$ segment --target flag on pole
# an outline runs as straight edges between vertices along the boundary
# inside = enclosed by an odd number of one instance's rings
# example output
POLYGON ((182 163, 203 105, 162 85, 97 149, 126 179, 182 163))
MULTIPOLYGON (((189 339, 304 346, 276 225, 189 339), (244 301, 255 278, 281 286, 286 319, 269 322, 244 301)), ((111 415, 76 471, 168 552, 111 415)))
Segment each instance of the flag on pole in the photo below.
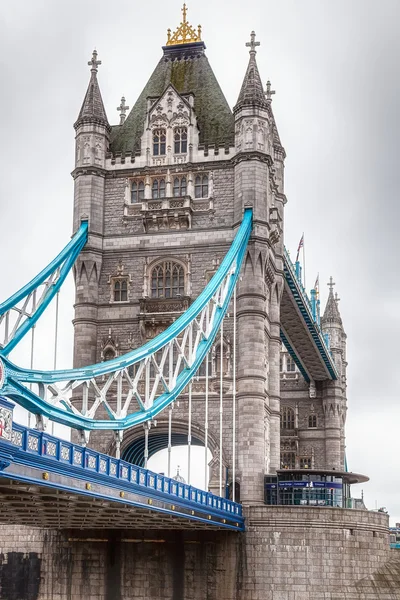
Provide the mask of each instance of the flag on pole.
POLYGON ((314 289, 316 292, 317 299, 319 296, 319 272, 315 281, 314 288, 314 289))
POLYGON ((304 247, 304 233, 303 233, 299 243, 298 250, 297 249, 296 263, 299 259, 300 249, 304 247))

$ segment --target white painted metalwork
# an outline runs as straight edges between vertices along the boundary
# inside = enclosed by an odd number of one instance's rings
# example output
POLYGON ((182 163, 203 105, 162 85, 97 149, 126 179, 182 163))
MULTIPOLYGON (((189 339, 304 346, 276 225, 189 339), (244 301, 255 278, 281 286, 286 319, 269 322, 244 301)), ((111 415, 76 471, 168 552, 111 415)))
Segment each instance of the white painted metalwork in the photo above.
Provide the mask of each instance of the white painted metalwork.
POLYGON ((208 486, 208 407, 209 385, 209 354, 208 352, 205 358, 206 362, 205 369, 206 367, 205 384, 205 422, 204 426, 205 432, 205 442, 204 440, 205 448, 205 455, 204 460, 205 458, 204 472, 205 478, 204 489, 207 490, 208 486))

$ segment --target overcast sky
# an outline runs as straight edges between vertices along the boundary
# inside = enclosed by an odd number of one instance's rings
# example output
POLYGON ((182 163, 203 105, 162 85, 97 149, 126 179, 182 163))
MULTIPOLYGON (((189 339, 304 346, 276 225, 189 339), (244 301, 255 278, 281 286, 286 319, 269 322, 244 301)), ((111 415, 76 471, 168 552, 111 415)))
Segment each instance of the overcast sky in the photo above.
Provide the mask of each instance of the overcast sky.
MULTIPOLYGON (((304 230, 308 288, 320 272, 323 305, 327 295, 326 281, 333 274, 348 341, 348 395, 347 452, 349 469, 369 475, 372 481, 363 486, 368 507, 387 506, 394 520, 400 521, 399 428, 400 423, 398 342, 400 338, 399 215, 398 200, 400 185, 399 144, 399 108, 400 2, 396 0, 254 0, 247 4, 240 1, 191 0, 187 17, 194 26, 201 22, 208 58, 231 107, 235 104, 249 56, 244 44, 254 28, 261 43, 256 56, 263 81, 271 80, 276 93, 272 102, 281 138, 286 150, 286 186, 285 243, 293 255, 304 230)), ((43 267, 69 239, 72 224, 74 149, 74 124, 91 75, 87 63, 95 46, 101 61, 99 80, 110 123, 118 123, 117 107, 123 94, 131 108, 160 58, 168 27, 175 28, 181 17, 179 0, 141 3, 129 0, 113 3, 102 0, 22 0, 0 4, 0 125, 1 143, 0 212, 1 300, 9 295, 43 267)), ((70 365, 72 353, 72 282, 68 284, 61 302, 62 321, 59 366, 70 365)), ((50 338, 38 345, 37 366, 52 367, 50 338)))

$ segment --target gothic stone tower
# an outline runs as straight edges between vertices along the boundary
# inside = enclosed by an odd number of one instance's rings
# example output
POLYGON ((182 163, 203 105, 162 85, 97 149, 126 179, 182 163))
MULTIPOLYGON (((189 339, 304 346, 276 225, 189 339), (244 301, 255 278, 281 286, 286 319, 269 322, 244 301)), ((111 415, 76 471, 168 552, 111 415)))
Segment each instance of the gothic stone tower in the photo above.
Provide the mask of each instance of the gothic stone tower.
MULTIPOLYGON (((97 53, 93 54, 89 87, 76 123, 76 145, 74 229, 84 217, 89 219, 89 239, 76 267, 75 367, 112 358, 144 343, 168 326, 198 296, 230 246, 246 206, 253 209, 253 229, 238 291, 238 322, 237 469, 242 501, 257 503, 263 501, 263 475, 280 467, 280 372, 279 307, 283 284, 283 217, 285 201, 283 178, 285 152, 281 144, 271 106, 272 93, 269 82, 264 93, 256 61, 256 43, 254 31, 248 44, 250 59, 237 102, 232 113, 205 55, 205 43, 188 23, 184 12, 184 21, 163 48, 163 55, 128 116, 124 97, 119 108, 120 124, 109 126, 97 79, 97 53)), ((217 340, 210 358, 210 411, 208 435, 214 476, 218 469, 218 397, 216 383, 220 364, 221 340, 217 340)), ((225 386, 224 413, 229 421, 232 402, 232 326, 228 320, 224 329, 223 345, 225 386)), ((205 391, 204 369, 200 369, 198 381, 193 384, 194 403, 193 438, 200 444, 204 439, 203 399, 205 391)), ((133 444, 143 437, 142 428, 126 432, 121 445, 122 456, 128 457, 133 444)), ((89 443, 102 451, 115 452, 113 435, 92 436, 89 443)), ((223 463, 231 472, 232 444, 229 423, 224 428, 223 463)), ((185 396, 179 410, 174 410, 174 433, 184 432, 185 396)), ((161 415, 156 431, 165 431, 168 418, 161 415)))

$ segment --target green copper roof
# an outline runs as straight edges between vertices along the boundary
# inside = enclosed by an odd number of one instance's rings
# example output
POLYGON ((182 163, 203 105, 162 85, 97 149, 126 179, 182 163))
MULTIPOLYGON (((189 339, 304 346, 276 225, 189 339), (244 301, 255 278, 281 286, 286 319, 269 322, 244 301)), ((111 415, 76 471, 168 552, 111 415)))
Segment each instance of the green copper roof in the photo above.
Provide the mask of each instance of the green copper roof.
POLYGON ((123 125, 114 127, 112 133, 111 152, 128 152, 140 150, 140 139, 144 130, 148 97, 157 97, 161 96, 169 84, 173 85, 180 94, 194 93, 194 108, 200 133, 199 135, 200 143, 234 146, 234 120, 233 115, 204 52, 205 46, 203 42, 195 43, 164 47, 164 56, 162 57, 123 125))

